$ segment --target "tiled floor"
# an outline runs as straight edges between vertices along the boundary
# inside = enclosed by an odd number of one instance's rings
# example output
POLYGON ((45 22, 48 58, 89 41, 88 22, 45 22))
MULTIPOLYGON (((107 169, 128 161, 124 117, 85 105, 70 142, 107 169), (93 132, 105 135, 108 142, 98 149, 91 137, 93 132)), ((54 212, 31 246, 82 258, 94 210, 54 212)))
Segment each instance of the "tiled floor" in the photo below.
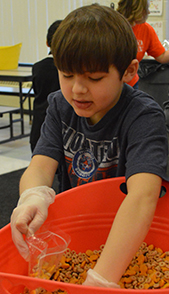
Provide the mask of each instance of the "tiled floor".
MULTIPOLYGON (((29 163, 31 158, 31 153, 29 141, 29 136, 22 139, 20 139, 6 143, 2 144, 0 144, 0 174, 8 173, 8 172, 20 169, 28 166, 29 163)), ((25 125, 24 123, 25 131, 26 133, 30 133, 31 126, 29 123, 29 118, 26 114, 24 117, 25 125)), ((4 139, 9 138, 9 128, 5 128, 7 129, 0 130, 0 140, 4 139)), ((6 114, 2 117, 0 117, 0 126, 2 126, 8 123, 9 119, 8 116, 10 115, 6 114)), ((20 122, 18 122, 14 124, 14 133, 15 135, 19 134, 20 128, 20 122)))

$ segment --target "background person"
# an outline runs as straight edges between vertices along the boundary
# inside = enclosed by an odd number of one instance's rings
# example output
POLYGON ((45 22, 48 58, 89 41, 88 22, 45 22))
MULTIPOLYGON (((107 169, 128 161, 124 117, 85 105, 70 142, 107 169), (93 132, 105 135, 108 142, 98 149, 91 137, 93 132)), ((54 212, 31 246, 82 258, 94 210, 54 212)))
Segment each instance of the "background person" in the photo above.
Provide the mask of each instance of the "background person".
POLYGON ((166 175, 167 159, 167 138, 164 114, 161 108, 148 94, 134 89, 126 84, 132 79, 138 69, 137 52, 137 43, 130 25, 124 17, 109 7, 95 4, 79 8, 72 12, 64 19, 55 33, 52 42, 52 50, 56 67, 58 68, 61 90, 50 94, 48 98, 49 105, 44 123, 41 130, 41 135, 36 146, 29 166, 24 173, 20 182, 20 200, 11 217, 11 230, 14 243, 24 258, 28 258, 29 254, 28 248, 21 234, 35 233, 45 220, 48 213, 48 206, 55 201, 55 192, 51 187, 57 168, 61 169, 62 180, 61 185, 63 191, 80 185, 107 178, 126 176, 127 194, 116 215, 102 253, 93 270, 89 270, 84 285, 118 288, 117 284, 147 234, 153 218, 160 192, 162 179, 168 180, 166 175))
MULTIPOLYGON (((123 15, 128 20, 132 27, 134 33, 136 37, 138 43, 138 47, 137 58, 139 62, 142 60, 146 52, 151 56, 155 58, 159 63, 169 63, 169 50, 165 51, 165 49, 161 43, 153 27, 146 22, 149 13, 149 1, 145 0, 120 0, 118 3, 117 11, 123 15)), ((129 85, 134 86, 132 87, 138 88, 139 77, 137 73, 134 78, 130 81, 129 85)))
POLYGON ((33 119, 30 137, 31 152, 32 150, 32 153, 40 136, 40 132, 41 126, 44 121, 46 114, 46 110, 48 106, 47 97, 50 93, 60 89, 59 79, 58 76, 58 72, 54 64, 53 57, 51 50, 51 43, 53 35, 61 22, 61 20, 58 20, 53 23, 49 27, 47 32, 46 43, 50 50, 50 51, 47 57, 39 61, 34 64, 32 69, 33 81, 33 88, 35 95, 33 106, 33 119))

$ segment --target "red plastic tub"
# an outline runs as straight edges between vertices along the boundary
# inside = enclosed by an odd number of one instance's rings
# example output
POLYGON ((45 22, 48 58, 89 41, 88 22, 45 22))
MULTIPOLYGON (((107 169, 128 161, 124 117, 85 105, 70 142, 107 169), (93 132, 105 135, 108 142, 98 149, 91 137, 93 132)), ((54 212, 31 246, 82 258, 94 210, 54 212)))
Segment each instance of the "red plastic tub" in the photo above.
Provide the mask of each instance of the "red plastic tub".
MULTIPOLYGON (((83 252, 89 249, 99 249, 100 245, 104 244, 108 235, 112 222, 119 207, 125 196, 121 189, 125 181, 124 177, 102 180, 71 189, 56 196, 56 202, 49 207, 49 214, 43 228, 50 222, 52 231, 57 226, 71 236, 71 241, 68 247, 78 252, 83 252)), ((68 294, 104 294, 109 293, 116 294, 145 294, 149 293, 154 294, 162 294, 169 293, 169 289, 141 290, 119 289, 114 289, 96 288, 51 281, 28 277, 28 265, 19 254, 12 241, 11 237, 10 224, 0 230, 0 294, 20 294, 23 290, 25 286, 31 289, 42 287, 49 291, 53 291, 57 289, 61 289, 66 290, 68 294)), ((151 227, 145 240, 148 244, 152 244, 163 249, 165 251, 169 251, 169 183, 163 181, 162 185, 165 195, 159 199, 155 215, 151 227)))

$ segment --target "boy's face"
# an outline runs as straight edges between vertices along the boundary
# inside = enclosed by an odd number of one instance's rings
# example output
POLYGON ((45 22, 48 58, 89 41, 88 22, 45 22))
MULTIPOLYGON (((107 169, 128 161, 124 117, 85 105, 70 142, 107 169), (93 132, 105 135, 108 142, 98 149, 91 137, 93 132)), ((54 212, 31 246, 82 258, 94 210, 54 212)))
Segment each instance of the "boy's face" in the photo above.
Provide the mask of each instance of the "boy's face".
POLYGON ((83 74, 76 74, 66 73, 59 71, 59 76, 61 89, 63 94, 65 98, 72 107, 78 116, 84 117, 88 118, 90 123, 94 124, 98 122, 118 101, 120 97, 124 81, 120 80, 119 73, 115 67, 110 66, 108 73, 104 72, 98 72, 92 73, 86 72, 83 74))

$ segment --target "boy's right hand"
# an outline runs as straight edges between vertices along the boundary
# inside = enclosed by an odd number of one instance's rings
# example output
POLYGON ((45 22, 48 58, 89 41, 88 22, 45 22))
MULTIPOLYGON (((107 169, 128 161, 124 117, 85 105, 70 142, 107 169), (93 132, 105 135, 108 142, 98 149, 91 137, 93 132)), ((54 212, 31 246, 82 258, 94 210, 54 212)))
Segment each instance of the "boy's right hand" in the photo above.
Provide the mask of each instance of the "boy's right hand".
POLYGON ((121 287, 117 284, 113 282, 109 282, 99 274, 93 269, 89 269, 87 272, 87 276, 85 282, 84 281, 83 285, 88 286, 98 287, 111 288, 119 288, 121 287))
POLYGON ((29 250, 27 245, 23 238, 22 234, 27 236, 36 232, 47 218, 49 205, 54 202, 55 198, 55 191, 47 186, 40 186, 29 189, 25 190, 21 195, 17 207, 13 211, 11 218, 11 225, 12 237, 13 241, 19 252, 24 259, 28 261, 29 259, 29 250))

